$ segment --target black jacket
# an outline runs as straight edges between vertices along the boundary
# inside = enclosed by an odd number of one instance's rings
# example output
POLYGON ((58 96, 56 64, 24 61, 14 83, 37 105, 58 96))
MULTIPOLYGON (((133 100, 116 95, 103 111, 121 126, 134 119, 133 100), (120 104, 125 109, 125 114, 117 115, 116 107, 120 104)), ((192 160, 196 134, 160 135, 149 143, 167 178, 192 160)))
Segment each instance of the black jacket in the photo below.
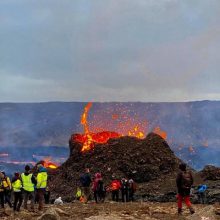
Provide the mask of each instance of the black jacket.
POLYGON ((176 180, 176 184, 178 191, 179 194, 183 196, 187 196, 190 195, 190 191, 191 187, 193 184, 193 177, 191 171, 180 171, 177 176, 176 180), (186 172, 190 175, 190 184, 189 182, 190 187, 185 187, 183 184, 183 173, 186 172))

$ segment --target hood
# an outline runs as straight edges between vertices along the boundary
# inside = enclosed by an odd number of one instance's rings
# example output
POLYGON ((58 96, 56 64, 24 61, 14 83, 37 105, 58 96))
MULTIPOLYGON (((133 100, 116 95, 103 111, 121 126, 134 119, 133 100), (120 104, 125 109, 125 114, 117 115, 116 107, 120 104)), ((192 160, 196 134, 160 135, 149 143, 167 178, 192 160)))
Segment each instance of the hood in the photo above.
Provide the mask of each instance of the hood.
POLYGON ((95 176, 95 178, 101 178, 101 176, 102 178, 101 173, 96 173, 95 176))
POLYGON ((39 167, 39 172, 47 172, 47 169, 44 167, 39 167))

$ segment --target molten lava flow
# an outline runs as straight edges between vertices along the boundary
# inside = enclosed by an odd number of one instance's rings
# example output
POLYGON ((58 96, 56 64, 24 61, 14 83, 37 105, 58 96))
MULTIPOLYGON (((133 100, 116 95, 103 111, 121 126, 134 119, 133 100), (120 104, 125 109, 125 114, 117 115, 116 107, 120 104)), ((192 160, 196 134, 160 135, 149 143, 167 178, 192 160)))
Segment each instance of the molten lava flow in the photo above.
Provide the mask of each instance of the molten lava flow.
POLYGON ((167 137, 167 133, 166 132, 161 130, 160 127, 157 127, 152 131, 162 137, 164 139, 168 138, 167 137))
POLYGON ((87 119, 89 110, 92 106, 92 103, 90 102, 85 106, 84 111, 84 112, 81 119, 81 123, 84 127, 85 138, 84 136, 83 140, 84 138, 83 146, 81 151, 83 151, 81 152, 89 150, 93 147, 94 143, 91 135, 89 132, 89 128, 87 119))
POLYGON ((89 130, 88 123, 87 119, 89 110, 92 106, 92 103, 90 102, 85 106, 84 111, 84 112, 81 119, 81 123, 84 127, 84 130, 85 134, 89 134, 89 130))
POLYGON ((51 157, 46 157, 48 158, 44 158, 43 163, 42 165, 46 168, 54 169, 58 168, 58 164, 56 164, 53 162, 51 162, 51 157))
POLYGON ((95 133, 83 134, 78 134, 74 135, 74 141, 76 141, 84 144, 81 150, 83 152, 90 150, 93 148, 95 143, 105 143, 111 138, 117 138, 121 136, 117 133, 115 132, 111 132, 108 131, 104 132, 95 133))

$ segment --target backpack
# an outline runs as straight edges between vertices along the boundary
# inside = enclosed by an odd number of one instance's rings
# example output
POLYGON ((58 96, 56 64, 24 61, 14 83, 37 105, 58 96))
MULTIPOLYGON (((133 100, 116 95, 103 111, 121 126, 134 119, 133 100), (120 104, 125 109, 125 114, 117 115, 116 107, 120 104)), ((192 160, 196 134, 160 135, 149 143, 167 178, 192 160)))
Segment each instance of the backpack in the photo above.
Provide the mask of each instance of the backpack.
POLYGON ((137 185, 134 181, 131 186, 131 188, 135 193, 137 189, 137 185))
POLYGON ((88 187, 89 186, 91 182, 91 178, 90 178, 89 174, 85 174, 80 177, 80 181, 83 187, 88 187))
POLYGON ((192 185, 192 177, 191 172, 187 171, 183 171, 182 174, 181 183, 181 187, 185 189, 190 189, 192 185))

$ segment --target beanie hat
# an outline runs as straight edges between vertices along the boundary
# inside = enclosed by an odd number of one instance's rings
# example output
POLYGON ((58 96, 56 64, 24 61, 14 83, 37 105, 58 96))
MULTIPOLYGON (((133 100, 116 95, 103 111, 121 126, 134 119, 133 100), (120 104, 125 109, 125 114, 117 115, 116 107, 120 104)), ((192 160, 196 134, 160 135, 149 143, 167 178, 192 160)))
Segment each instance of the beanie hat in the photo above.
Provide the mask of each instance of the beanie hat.
POLYGON ((30 170, 30 166, 28 165, 25 166, 25 171, 29 171, 30 170))

